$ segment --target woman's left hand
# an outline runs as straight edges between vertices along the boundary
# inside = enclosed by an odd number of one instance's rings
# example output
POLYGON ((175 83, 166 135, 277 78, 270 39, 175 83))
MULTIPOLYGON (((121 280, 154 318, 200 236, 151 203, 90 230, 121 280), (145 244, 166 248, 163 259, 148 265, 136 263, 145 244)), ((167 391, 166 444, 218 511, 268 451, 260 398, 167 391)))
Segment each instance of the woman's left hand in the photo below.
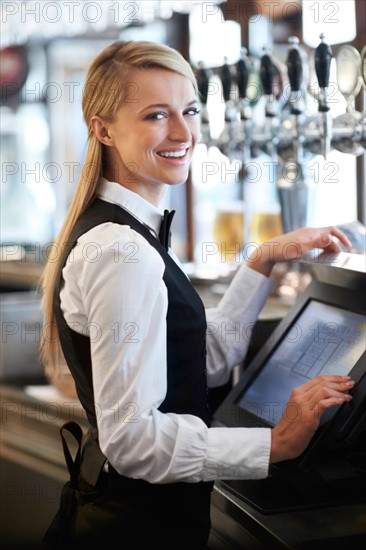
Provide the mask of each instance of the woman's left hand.
POLYGON ((289 261, 298 259, 306 253, 314 249, 322 249, 327 252, 332 254, 336 254, 342 251, 340 245, 335 242, 332 237, 336 237, 342 245, 350 247, 351 243, 345 234, 339 228, 332 226, 320 228, 311 228, 307 227, 298 229, 280 236, 274 238, 261 244, 250 256, 248 260, 248 266, 257 271, 265 275, 269 275, 275 263, 279 261, 289 261))

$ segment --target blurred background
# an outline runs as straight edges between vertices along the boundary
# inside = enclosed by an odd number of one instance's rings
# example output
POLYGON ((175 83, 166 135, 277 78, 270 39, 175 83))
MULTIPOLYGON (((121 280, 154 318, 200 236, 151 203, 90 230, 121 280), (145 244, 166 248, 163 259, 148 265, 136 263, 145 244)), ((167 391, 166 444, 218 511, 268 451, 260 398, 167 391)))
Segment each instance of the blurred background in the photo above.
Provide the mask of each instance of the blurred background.
MULTIPOLYGON (((48 381, 37 356, 42 326, 38 282, 53 240, 63 221, 80 176, 86 149, 87 136, 80 107, 85 77, 90 61, 106 46, 116 40, 153 40, 178 48, 196 72, 201 94, 202 139, 195 152, 187 184, 169 190, 163 201, 177 212, 173 226, 173 247, 207 306, 216 305, 238 267, 256 245, 280 233, 305 225, 339 225, 351 236, 355 254, 365 254, 365 184, 366 4, 365 0, 224 1, 44 1, 1 1, 0 54, 1 209, 0 262, 2 437, 2 487, 1 528, 8 548, 35 547, 57 506, 60 487, 66 476, 57 430, 67 418, 86 422, 76 399, 48 381)), ((261 317, 261 332, 263 339, 290 307, 312 278, 300 265, 284 263, 274 273, 277 285, 261 317)), ((212 402, 217 406, 228 387, 219 389, 212 402)))

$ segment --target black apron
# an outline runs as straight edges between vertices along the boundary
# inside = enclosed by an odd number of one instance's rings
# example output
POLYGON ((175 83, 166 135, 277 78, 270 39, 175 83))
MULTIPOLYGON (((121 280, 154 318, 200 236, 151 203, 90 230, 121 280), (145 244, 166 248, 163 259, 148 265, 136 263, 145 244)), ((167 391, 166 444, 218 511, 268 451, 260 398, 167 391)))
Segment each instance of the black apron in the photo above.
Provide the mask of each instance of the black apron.
MULTIPOLYGON (((165 264, 164 280, 168 294, 167 329, 167 394, 159 410, 165 413, 191 414, 200 417, 209 427, 208 394, 206 376, 206 320, 204 307, 199 296, 185 275, 150 231, 127 211, 117 205, 96 199, 78 221, 64 250, 54 296, 54 309, 64 356, 75 381, 77 393, 91 426, 80 456, 80 463, 74 465, 72 474, 73 482, 66 487, 66 506, 70 511, 61 514, 61 535, 55 535, 54 525, 44 540, 54 544, 56 538, 61 547, 99 546, 119 539, 121 548, 147 548, 156 543, 161 548, 206 548, 210 527, 210 495, 214 484, 205 482, 187 483, 154 484, 121 476, 109 464, 108 473, 102 470, 106 459, 98 446, 98 433, 95 413, 89 338, 79 334, 69 328, 62 314, 60 303, 60 292, 63 283, 62 270, 71 251, 80 236, 101 223, 112 222, 127 225, 140 234, 157 250, 165 264)), ((55 521, 60 529, 59 516, 55 521)))

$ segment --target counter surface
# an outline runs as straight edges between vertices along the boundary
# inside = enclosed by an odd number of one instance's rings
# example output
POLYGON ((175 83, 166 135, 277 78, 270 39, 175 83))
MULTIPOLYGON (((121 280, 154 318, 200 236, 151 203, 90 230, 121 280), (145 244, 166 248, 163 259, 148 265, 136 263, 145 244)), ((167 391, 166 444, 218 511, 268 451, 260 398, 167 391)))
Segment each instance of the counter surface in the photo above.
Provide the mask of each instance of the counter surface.
MULTIPOLYGON (((17 468, 17 482, 7 479, 6 508, 2 520, 2 532, 6 532, 14 522, 9 516, 12 510, 24 510, 15 522, 23 524, 22 536, 39 536, 56 510, 61 487, 68 477, 63 454, 59 431, 64 422, 76 420, 86 432, 87 422, 79 402, 65 397, 56 389, 51 386, 31 386, 27 388, 19 388, 3 385, 1 389, 1 454, 5 472, 9 472, 9 464, 17 468), (25 498, 23 489, 28 487, 29 503, 25 498), (40 494, 36 498, 36 485, 40 494), (30 472, 25 479, 24 472, 30 472)), ((234 493, 224 482, 216 482, 212 497, 212 534, 209 547, 214 550, 234 550, 238 549, 259 550, 293 549, 298 550, 343 550, 348 547, 353 550, 363 550, 366 546, 366 503, 354 503, 347 505, 321 506, 311 509, 285 511, 264 515, 238 494, 234 493)), ((263 481, 255 481, 259 491, 263 490, 263 481)))
MULTIPOLYGON (((234 548, 263 549, 274 550, 278 549, 311 550, 344 550, 348 548, 354 550, 363 550, 366 546, 366 501, 356 503, 327 505, 305 508, 301 510, 297 509, 267 514, 262 513, 252 506, 241 496, 231 491, 224 482, 216 482, 212 498, 212 515, 214 528, 227 542, 232 544, 234 548)), ((255 491, 262 492, 267 480, 247 482, 256 486, 250 488, 251 492, 255 491)))

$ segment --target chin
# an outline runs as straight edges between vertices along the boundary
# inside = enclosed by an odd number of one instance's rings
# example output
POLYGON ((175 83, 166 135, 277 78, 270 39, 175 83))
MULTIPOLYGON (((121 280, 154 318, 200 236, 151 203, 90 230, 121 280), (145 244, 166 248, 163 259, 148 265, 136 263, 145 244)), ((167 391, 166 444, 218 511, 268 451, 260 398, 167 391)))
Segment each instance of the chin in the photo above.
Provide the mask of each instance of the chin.
POLYGON ((174 185, 180 185, 186 183, 187 180, 189 175, 189 171, 187 171, 187 172, 178 176, 179 175, 177 175, 171 179, 171 183, 174 185))

